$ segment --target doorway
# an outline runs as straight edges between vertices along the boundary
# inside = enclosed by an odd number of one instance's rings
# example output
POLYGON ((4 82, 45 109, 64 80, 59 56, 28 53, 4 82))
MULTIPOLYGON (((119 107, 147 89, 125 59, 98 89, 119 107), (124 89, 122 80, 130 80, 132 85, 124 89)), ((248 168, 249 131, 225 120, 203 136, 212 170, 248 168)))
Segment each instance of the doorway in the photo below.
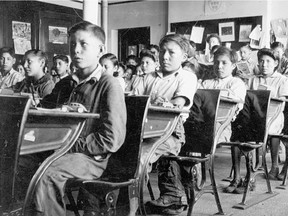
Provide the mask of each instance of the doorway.
POLYGON ((126 60, 127 56, 132 54, 138 56, 139 56, 140 51, 145 48, 150 44, 150 27, 143 27, 139 28, 134 28, 122 29, 118 30, 118 44, 119 42, 118 51, 118 59, 123 62, 125 63, 125 58, 126 60))

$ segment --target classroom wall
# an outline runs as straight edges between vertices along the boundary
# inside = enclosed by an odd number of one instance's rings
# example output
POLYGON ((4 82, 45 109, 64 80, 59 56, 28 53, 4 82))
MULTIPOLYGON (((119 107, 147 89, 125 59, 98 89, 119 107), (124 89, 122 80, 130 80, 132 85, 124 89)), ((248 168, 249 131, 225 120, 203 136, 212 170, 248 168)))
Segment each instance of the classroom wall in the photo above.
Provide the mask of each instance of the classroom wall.
POLYGON ((134 2, 122 4, 115 4, 109 5, 108 10, 108 51, 112 49, 114 54, 116 50, 115 46, 117 43, 113 33, 119 29, 131 28, 146 27, 150 27, 150 43, 154 44, 158 44, 160 39, 166 34, 167 30, 167 8, 168 4, 167 1, 161 0, 157 1, 153 0, 148 1, 134 2), (110 45, 113 44, 113 47, 110 45))
POLYGON ((269 15, 268 0, 249 0, 240 1, 236 0, 224 1, 220 1, 225 3, 226 7, 225 12, 220 14, 206 15, 204 11, 205 5, 205 0, 196 0, 182 1, 168 0, 168 30, 170 30, 170 23, 184 22, 188 21, 205 20, 219 19, 226 18, 247 17, 252 16, 263 16, 262 23, 262 27, 265 32, 265 36, 263 42, 263 44, 265 47, 268 42, 269 44, 269 24, 268 13, 269 15))

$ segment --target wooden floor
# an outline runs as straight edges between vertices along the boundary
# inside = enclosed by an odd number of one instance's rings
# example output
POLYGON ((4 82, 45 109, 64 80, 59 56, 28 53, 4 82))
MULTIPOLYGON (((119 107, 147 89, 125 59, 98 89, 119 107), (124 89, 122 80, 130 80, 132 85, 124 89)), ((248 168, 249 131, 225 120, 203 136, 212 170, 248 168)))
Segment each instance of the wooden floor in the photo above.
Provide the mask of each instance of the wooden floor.
MULTIPOLYGON (((222 206, 226 215, 243 216, 283 216, 288 215, 288 207, 287 203, 288 197, 288 186, 286 190, 275 188, 280 185, 281 181, 271 181, 272 189, 276 194, 275 196, 264 201, 254 205, 244 210, 233 208, 233 206, 241 201, 243 195, 233 194, 228 194, 223 192, 223 188, 225 188, 230 183, 221 179, 228 177, 231 167, 231 163, 230 148, 223 147, 216 150, 215 167, 215 176, 219 194, 222 206)), ((193 215, 197 216, 212 215, 217 213, 217 209, 214 198, 213 194, 204 194, 196 204, 193 211, 193 215)), ((256 183, 256 190, 251 192, 247 196, 247 203, 251 203, 250 200, 254 201, 265 196, 265 192, 267 191, 266 181, 262 175, 258 175, 256 183)), ((150 174, 150 178, 154 191, 156 198, 159 196, 159 192, 157 188, 157 173, 150 174)), ((267 157, 268 168, 270 168, 270 155, 268 152, 267 157)), ((149 200, 148 190, 145 190, 145 200, 149 200)), ((187 210, 178 215, 182 216, 187 215, 187 210)), ((243 170, 243 176, 245 173, 245 168, 243 163, 241 170, 243 170)), ((67 215, 70 216, 75 215, 71 212, 67 212, 67 215)), ((284 153, 282 153, 281 156, 282 162, 284 159, 284 153)), ((125 216, 118 212, 117 216, 125 216)), ((156 214, 149 214, 149 216, 156 216, 156 214)), ((209 179, 206 183, 210 183, 209 179)))

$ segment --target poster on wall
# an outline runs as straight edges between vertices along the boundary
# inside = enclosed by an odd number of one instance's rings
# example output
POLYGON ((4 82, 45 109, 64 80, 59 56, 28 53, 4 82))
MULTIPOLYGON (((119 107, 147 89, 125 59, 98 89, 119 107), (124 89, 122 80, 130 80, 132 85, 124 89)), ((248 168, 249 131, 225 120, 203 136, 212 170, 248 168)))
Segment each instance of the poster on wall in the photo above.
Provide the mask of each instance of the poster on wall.
POLYGON ((222 42, 235 41, 235 33, 234 22, 229 22, 225 23, 219 23, 219 35, 222 41, 222 42))
POLYGON ((24 55, 26 51, 30 50, 31 48, 31 23, 15 21, 12 21, 12 37, 14 46, 15 54, 24 55))
POLYGON ((205 28, 203 27, 199 27, 193 26, 192 29, 191 33, 190 40, 195 42, 196 43, 201 44, 203 39, 203 35, 205 28))
POLYGON ((250 40, 249 36, 251 32, 252 28, 252 25, 240 25, 239 30, 239 42, 250 42, 250 40))
POLYGON ((67 32, 68 31, 66 27, 60 27, 52 26, 47 27, 49 28, 49 41, 50 43, 59 44, 67 44, 68 37, 67 32))
POLYGON ((128 55, 136 55, 137 57, 137 45, 132 45, 134 46, 128 46, 128 55))

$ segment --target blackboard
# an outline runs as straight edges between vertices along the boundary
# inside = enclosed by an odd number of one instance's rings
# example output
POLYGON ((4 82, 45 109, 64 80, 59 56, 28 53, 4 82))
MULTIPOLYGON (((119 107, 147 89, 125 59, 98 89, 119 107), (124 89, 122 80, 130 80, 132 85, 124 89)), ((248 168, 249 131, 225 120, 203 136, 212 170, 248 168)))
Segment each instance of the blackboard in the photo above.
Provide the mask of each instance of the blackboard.
POLYGON ((205 48, 205 42, 207 35, 211 34, 212 33, 219 33, 219 23, 234 22, 235 28, 235 41, 231 41, 231 48, 237 50, 239 50, 241 46, 248 42, 239 42, 239 31, 240 25, 252 25, 252 29, 253 29, 258 25, 262 26, 262 16, 255 16, 253 17, 249 17, 231 18, 223 19, 207 20, 191 21, 187 22, 171 23, 171 32, 173 32, 185 35, 191 35, 191 31, 193 26, 204 27, 203 39, 201 44, 197 44, 197 50, 201 51, 206 49, 205 48))

